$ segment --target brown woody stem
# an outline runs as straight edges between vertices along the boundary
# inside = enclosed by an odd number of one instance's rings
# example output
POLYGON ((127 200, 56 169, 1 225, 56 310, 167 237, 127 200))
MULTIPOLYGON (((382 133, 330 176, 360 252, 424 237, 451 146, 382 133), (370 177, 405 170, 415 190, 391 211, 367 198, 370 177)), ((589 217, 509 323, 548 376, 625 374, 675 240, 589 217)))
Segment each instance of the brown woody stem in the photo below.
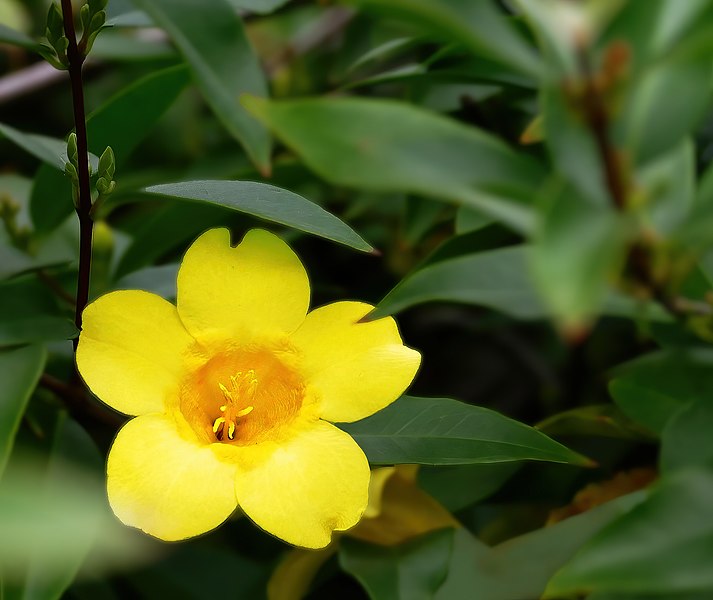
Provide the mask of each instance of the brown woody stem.
MULTIPOLYGON (((92 203, 91 195, 86 118, 82 77, 82 69, 85 58, 78 48, 71 0, 62 0, 62 10, 65 34, 69 42, 67 53, 69 74, 71 83, 78 156, 78 195, 76 206, 80 227, 80 253, 75 315, 75 324, 79 330, 82 324, 82 313, 88 301, 90 280, 93 227, 93 222, 90 214, 92 203)), ((75 351, 78 340, 74 339, 75 351)))

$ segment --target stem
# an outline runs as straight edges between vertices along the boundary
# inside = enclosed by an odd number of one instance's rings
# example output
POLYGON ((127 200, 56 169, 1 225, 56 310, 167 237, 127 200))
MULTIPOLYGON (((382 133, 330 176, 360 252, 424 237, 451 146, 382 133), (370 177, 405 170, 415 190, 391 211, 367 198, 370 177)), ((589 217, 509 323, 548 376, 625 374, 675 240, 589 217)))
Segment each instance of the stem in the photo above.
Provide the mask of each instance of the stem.
MULTIPOLYGON (((626 207, 629 183, 623 169, 619 154, 609 138, 610 117, 600 89, 596 83, 586 47, 580 47, 578 53, 578 60, 585 91, 582 100, 585 119, 594 138, 603 168, 606 186, 614 206, 618 211, 625 211, 626 207)), ((709 316, 713 313, 713 307, 704 302, 700 302, 672 294, 666 281, 659 281, 655 276, 649 247, 641 241, 635 241, 630 246, 627 258, 627 269, 633 279, 649 291, 650 296, 667 310, 671 315, 680 320, 692 315, 709 316)))
POLYGON ((580 69, 584 78, 585 92, 583 99, 585 116, 595 141, 604 170, 605 181, 613 203, 618 210, 626 209, 627 182, 621 168, 621 164, 616 150, 610 142, 609 137, 609 116, 599 90, 597 88, 586 48, 581 48, 578 54, 580 69))
MULTIPOLYGON (((71 0, 62 0, 62 10, 65 34, 69 42, 67 51, 68 67, 72 90, 75 127, 77 138, 78 162, 78 178, 79 188, 76 209, 80 225, 80 252, 75 317, 75 324, 81 331, 82 313, 88 301, 91 265, 93 225, 90 213, 92 204, 90 182, 86 120, 82 79, 82 69, 85 58, 79 49, 77 44, 71 0)), ((78 340, 74 339, 75 352, 78 340)))

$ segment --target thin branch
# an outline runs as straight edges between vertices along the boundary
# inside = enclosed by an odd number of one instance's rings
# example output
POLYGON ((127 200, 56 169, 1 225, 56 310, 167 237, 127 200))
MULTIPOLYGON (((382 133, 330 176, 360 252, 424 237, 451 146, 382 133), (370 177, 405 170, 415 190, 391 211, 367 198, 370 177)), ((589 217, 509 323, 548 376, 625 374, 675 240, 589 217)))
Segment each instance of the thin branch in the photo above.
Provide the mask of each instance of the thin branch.
MULTIPOLYGON (((90 213, 92 204, 89 168, 85 105, 82 78, 82 69, 85 57, 78 49, 71 0, 61 0, 65 34, 69 42, 67 53, 69 65, 68 69, 71 83, 78 156, 78 197, 76 209, 80 225, 80 249, 78 282, 75 315, 75 324, 79 330, 82 324, 82 313, 88 301, 91 265, 93 225, 90 213)), ((76 352, 77 341, 75 338, 74 347, 76 352)))
POLYGON ((580 69, 584 78, 585 92, 582 99, 585 116, 595 141, 602 162, 606 184, 613 202, 617 209, 622 210, 626 208, 627 192, 627 181, 622 169, 620 159, 616 150, 610 142, 609 135, 609 115, 600 91, 597 87, 586 48, 580 48, 578 55, 580 69))
MULTIPOLYGON (((590 63, 587 46, 581 46, 578 51, 578 59, 584 86, 584 93, 581 99, 584 115, 596 144, 602 164, 606 186, 612 201, 617 210, 622 211, 626 210, 629 182, 617 150, 609 138, 610 118, 603 96, 590 63)), ((641 241, 636 241, 630 246, 627 258, 627 269, 631 277, 648 291, 652 299, 656 301, 677 319, 684 319, 692 315, 709 316, 713 315, 713 305, 672 294, 666 282, 656 277, 650 254, 650 248, 641 241)))
POLYGON ((42 373, 38 384, 45 389, 49 390, 61 399, 71 414, 81 422, 85 421, 87 416, 94 421, 98 421, 115 428, 123 424, 125 420, 121 415, 105 409, 90 400, 85 390, 81 387, 69 384, 46 373, 42 373))
POLYGON ((76 305, 76 298, 65 290, 57 279, 44 269, 40 269, 35 272, 38 279, 57 295, 57 297, 73 307, 76 305))

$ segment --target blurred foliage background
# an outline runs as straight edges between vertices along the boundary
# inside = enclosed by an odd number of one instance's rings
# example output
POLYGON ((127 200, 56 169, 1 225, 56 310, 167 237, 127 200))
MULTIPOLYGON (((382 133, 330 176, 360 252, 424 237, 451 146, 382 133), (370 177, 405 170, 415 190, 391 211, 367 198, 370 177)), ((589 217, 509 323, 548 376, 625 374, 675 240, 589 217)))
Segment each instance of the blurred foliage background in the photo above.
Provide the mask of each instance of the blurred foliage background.
MULTIPOLYGON (((510 450, 488 460, 481 445, 465 460, 448 460, 449 437, 397 461, 423 464, 418 470, 388 467, 375 478, 373 528, 365 521, 320 554, 290 549, 237 516, 213 534, 181 544, 162 544, 118 525, 104 499, 103 460, 121 419, 90 398, 73 375, 72 320, 78 256, 78 228, 69 180, 62 175, 64 140, 74 126, 68 78, 40 58, 37 43, 46 32, 46 0, 0 0, 0 451, 0 598, 234 597, 321 598, 528 600, 541 597, 603 600, 700 599, 713 597, 713 298, 713 135, 712 104, 713 2, 706 0, 356 0, 341 3, 291 0, 109 0, 108 25, 97 38, 85 68, 90 151, 98 156, 110 144, 117 157, 116 191, 96 209, 91 296, 121 288, 141 288, 174 298, 177 265, 189 242, 212 225, 229 226, 238 235, 253 226, 270 227, 290 241, 311 273, 314 305, 349 298, 371 301, 380 315, 395 314, 407 344, 423 352, 423 366, 409 394, 463 401, 448 417, 462 423, 467 440, 517 445, 512 423, 471 407, 489 408, 538 430, 593 461, 585 468, 566 458, 510 450), (310 201, 339 217, 379 252, 370 252, 338 221, 315 224, 310 201), (216 183, 205 192, 177 181, 262 182, 300 196, 286 198, 280 190, 216 183)), ((414 434, 415 449, 425 448, 426 427, 414 434)), ((366 436, 377 425, 352 426, 366 436)))

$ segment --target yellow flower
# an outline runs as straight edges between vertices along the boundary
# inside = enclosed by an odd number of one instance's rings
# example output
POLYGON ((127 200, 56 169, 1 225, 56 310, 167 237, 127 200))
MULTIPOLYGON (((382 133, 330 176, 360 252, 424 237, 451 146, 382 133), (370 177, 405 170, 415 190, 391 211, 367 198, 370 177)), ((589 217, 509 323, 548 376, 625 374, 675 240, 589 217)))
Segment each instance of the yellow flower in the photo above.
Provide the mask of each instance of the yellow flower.
POLYGON ((421 355, 403 345, 393 318, 358 323, 373 307, 360 302, 337 302, 308 312, 310 290, 307 275, 297 256, 278 237, 261 230, 251 230, 237 247, 231 247, 227 229, 208 230, 188 249, 178 274, 177 307, 146 291, 116 291, 101 297, 85 308, 76 361, 82 377, 95 395, 117 410, 135 417, 120 430, 110 451, 107 468, 109 500, 115 513, 123 522, 169 542, 194 536, 217 527, 239 506, 258 526, 290 543, 311 548, 326 547, 333 532, 347 530, 357 523, 366 507, 370 475, 366 457, 351 437, 330 423, 360 420, 387 406, 407 388, 418 368, 421 355))

